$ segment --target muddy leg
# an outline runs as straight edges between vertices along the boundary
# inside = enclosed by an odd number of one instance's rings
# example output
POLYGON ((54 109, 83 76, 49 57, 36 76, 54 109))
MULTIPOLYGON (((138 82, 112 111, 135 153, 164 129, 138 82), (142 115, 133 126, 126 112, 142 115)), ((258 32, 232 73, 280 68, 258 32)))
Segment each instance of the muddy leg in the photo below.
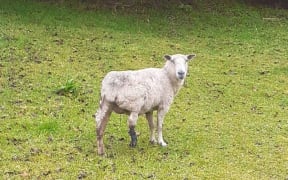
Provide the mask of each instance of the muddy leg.
POLYGON ((129 134, 131 136, 131 140, 130 145, 131 147, 135 147, 137 144, 137 136, 135 131, 135 127, 131 126, 133 127, 130 127, 129 134))
POLYGON ((138 117, 138 113, 132 112, 131 113, 128 120, 129 128, 129 134, 131 138, 130 146, 133 147, 135 147, 137 144, 137 136, 135 131, 135 127, 137 122, 138 117))
POLYGON ((106 105, 104 106, 103 104, 103 106, 99 108, 95 116, 96 122, 96 127, 97 141, 98 153, 99 155, 103 155, 105 151, 104 152, 104 147, 103 138, 106 126, 108 121, 111 114, 111 112, 110 108, 106 105))

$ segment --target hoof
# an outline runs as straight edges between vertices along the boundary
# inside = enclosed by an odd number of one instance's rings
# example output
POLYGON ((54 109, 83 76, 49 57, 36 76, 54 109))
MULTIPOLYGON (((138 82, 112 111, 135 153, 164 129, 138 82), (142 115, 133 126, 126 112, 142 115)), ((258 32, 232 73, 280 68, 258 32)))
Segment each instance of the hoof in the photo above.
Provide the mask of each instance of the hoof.
POLYGON ((100 150, 98 150, 98 155, 100 156, 104 156, 105 154, 105 152, 100 150))
POLYGON ((98 153, 99 156, 103 157, 105 154, 106 153, 98 153))
POLYGON ((159 145, 163 147, 166 147, 167 146, 167 142, 166 144, 163 140, 163 142, 159 142, 159 145))
POLYGON ((157 142, 156 140, 150 140, 150 142, 149 140, 150 144, 154 145, 158 143, 157 142))
POLYGON ((135 146, 136 148, 137 142, 138 141, 133 141, 135 142, 130 142, 129 146, 134 148, 135 146))

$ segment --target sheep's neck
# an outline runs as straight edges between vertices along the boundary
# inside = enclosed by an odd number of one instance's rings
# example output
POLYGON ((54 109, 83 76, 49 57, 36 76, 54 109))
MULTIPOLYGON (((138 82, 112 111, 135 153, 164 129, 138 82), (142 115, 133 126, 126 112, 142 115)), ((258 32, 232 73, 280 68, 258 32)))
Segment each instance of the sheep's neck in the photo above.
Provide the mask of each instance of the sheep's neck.
POLYGON ((174 82, 170 80, 171 83, 173 88, 174 95, 176 95, 182 86, 184 80, 181 81, 177 80, 176 79, 176 83, 174 80, 174 82))
POLYGON ((164 68, 164 70, 166 74, 167 75, 171 86, 173 90, 174 95, 176 95, 182 86, 184 82, 184 80, 181 80, 181 81, 174 77, 173 79, 173 74, 172 76, 168 69, 164 68))

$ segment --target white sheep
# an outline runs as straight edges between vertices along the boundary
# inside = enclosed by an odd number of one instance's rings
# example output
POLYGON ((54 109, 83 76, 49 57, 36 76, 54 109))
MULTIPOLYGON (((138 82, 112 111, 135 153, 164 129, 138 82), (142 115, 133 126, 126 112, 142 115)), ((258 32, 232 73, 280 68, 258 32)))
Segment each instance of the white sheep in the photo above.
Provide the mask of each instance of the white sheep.
POLYGON ((137 142, 137 136, 135 130, 136 123, 139 115, 145 114, 150 128, 150 143, 156 143, 153 119, 153 111, 157 110, 158 142, 161 146, 167 146, 163 139, 162 131, 162 127, 164 116, 168 111, 174 97, 183 84, 188 71, 188 61, 195 57, 194 53, 190 55, 174 54, 176 55, 165 55, 166 62, 164 68, 150 68, 133 71, 113 71, 108 73, 104 78, 102 82, 101 97, 100 106, 95 115, 97 127, 97 138, 98 154, 103 156, 104 152, 103 136, 107 123, 112 112, 115 112, 119 114, 126 114, 130 117, 128 119, 129 133, 131 137, 130 147, 135 147, 137 142))

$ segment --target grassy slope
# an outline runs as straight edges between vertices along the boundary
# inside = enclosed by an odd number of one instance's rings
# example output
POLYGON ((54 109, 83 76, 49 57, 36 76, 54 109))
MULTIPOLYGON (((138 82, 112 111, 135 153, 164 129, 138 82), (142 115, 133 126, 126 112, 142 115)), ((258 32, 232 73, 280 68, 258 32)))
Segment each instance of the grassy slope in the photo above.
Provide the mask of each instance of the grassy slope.
POLYGON ((287 11, 251 8, 236 4, 231 7, 221 4, 198 4, 198 8, 188 7, 180 7, 162 12, 146 12, 136 15, 106 12, 89 12, 22 1, 0 0, 0 147, 0 173, 4 179, 15 178, 88 178, 99 177, 107 179, 165 178, 169 179, 182 178, 273 179, 284 179, 288 177, 288 126, 287 122, 288 96, 288 62, 287 43, 288 15, 287 11), (190 72, 184 88, 180 91, 165 120, 164 136, 170 145, 166 149, 148 144, 148 128, 144 118, 140 117, 137 129, 141 132, 138 147, 132 150, 128 146, 128 137, 125 116, 113 115, 107 127, 106 139, 107 155, 104 159, 96 155, 95 134, 95 124, 92 117, 98 105, 99 85, 104 74, 111 70, 135 69, 155 66, 160 68, 163 63, 162 54, 183 53, 197 53, 197 58, 190 65, 190 72), (55 91, 70 79, 74 79, 77 93, 64 96, 55 95, 55 91))

